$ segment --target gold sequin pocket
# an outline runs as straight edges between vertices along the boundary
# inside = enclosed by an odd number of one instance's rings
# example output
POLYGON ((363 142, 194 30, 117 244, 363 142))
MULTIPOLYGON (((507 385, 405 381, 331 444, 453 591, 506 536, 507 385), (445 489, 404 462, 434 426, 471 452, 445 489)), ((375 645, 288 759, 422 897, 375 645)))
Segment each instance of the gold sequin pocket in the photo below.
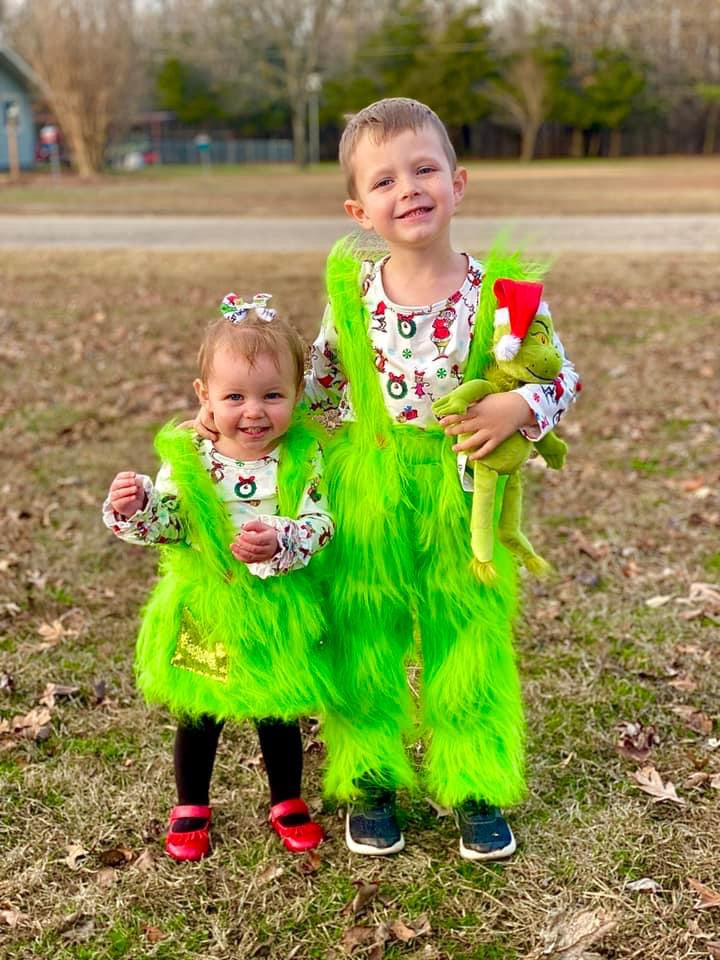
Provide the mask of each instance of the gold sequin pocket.
POLYGON ((211 645, 204 638, 197 622, 188 608, 184 608, 175 653, 171 661, 173 666, 189 671, 222 683, 227 682, 227 653, 223 644, 219 641, 211 645))

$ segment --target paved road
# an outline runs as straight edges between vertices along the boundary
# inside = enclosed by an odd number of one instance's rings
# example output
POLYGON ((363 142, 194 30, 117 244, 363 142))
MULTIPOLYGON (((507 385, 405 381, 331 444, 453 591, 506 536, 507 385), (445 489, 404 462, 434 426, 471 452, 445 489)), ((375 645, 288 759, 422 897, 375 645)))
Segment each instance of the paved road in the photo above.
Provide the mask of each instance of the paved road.
MULTIPOLYGON (((349 221, 343 218, 93 217, 66 216, 0 216, 0 248, 46 247, 110 249, 121 248, 168 250, 229 250, 265 252, 326 251, 334 240, 348 231, 349 221)), ((486 249, 498 231, 509 227, 512 239, 527 251, 543 253, 582 252, 720 252, 720 215, 646 215, 642 216, 583 216, 516 218, 456 218, 453 227, 454 242, 461 248, 486 249)))

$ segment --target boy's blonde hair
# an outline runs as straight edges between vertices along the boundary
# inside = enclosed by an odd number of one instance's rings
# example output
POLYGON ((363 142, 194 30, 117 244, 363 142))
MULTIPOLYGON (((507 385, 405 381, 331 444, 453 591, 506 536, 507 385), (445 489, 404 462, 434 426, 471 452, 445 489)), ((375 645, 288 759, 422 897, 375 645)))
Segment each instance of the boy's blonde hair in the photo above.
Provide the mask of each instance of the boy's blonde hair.
POLYGON ((219 348, 227 346, 235 353, 247 360, 251 367, 255 364, 257 357, 266 355, 271 357, 279 369, 278 357, 284 352, 290 356, 295 376, 295 384, 298 388, 304 380, 305 347, 297 331, 285 321, 277 317, 269 321, 249 316, 240 323, 234 323, 224 317, 214 320, 207 328, 197 358, 200 381, 207 384, 214 356, 219 348))
POLYGON ((352 199, 356 199, 356 186, 352 162, 355 150, 360 139, 366 131, 378 145, 398 133, 408 130, 416 132, 427 125, 436 131, 440 139, 443 150, 449 162, 451 170, 455 171, 457 164, 456 154, 443 123, 435 112, 428 106, 416 100, 408 98, 397 97, 383 99, 369 105, 350 118, 342 134, 339 146, 339 161, 346 179, 348 194, 352 199))

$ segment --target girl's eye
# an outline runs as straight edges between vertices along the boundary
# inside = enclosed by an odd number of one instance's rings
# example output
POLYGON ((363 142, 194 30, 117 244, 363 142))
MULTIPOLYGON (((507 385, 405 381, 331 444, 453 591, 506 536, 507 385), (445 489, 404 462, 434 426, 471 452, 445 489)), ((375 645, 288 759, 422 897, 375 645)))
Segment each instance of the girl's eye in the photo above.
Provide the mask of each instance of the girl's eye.
POLYGON ((237 402, 242 400, 242 395, 240 394, 234 393, 228 395, 227 399, 234 402, 237 402))
POLYGON ((418 170, 418 174, 422 174, 433 173, 435 169, 434 167, 427 165, 419 168, 418 170))
POLYGON ((266 399, 273 400, 280 399, 282 398, 282 394, 278 392, 268 392, 270 393, 266 394, 266 399))

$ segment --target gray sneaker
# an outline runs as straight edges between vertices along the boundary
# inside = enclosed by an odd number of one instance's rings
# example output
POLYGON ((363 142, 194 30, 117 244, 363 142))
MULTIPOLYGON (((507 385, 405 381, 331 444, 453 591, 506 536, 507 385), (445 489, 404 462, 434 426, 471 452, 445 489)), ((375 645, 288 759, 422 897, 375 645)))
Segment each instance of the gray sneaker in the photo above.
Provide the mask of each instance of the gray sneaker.
POLYGON ((395 806, 395 791, 373 786, 365 786, 361 797, 349 806, 346 816, 346 826, 345 837, 348 848, 354 853, 373 856, 391 855, 404 849, 404 838, 397 820, 395 806))
POLYGON ((516 841, 510 828, 499 808, 478 800, 468 799, 454 810, 455 819, 460 832, 460 856, 466 859, 486 861, 503 859, 511 856, 516 851, 516 841))

